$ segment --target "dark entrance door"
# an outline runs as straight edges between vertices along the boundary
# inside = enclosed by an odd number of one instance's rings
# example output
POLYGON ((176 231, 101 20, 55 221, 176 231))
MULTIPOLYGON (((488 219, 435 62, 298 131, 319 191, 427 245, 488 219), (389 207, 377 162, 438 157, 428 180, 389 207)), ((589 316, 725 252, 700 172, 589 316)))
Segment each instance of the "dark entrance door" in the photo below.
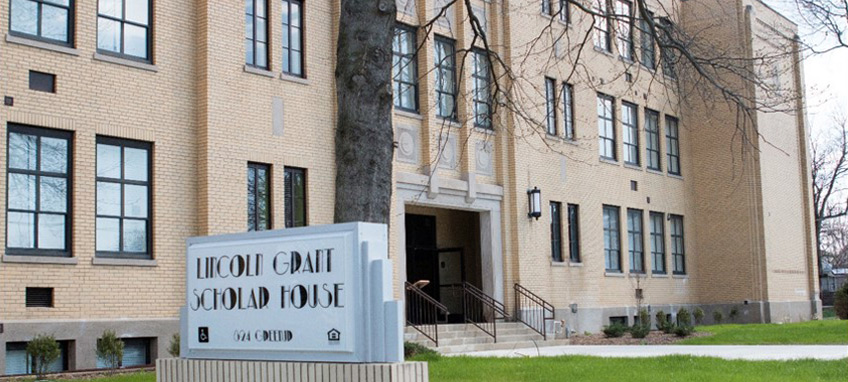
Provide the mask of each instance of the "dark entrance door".
POLYGON ((407 265, 407 280, 412 283, 422 280, 431 282, 422 288, 423 291, 438 301, 440 297, 439 291, 438 252, 436 234, 436 216, 405 214, 407 265))

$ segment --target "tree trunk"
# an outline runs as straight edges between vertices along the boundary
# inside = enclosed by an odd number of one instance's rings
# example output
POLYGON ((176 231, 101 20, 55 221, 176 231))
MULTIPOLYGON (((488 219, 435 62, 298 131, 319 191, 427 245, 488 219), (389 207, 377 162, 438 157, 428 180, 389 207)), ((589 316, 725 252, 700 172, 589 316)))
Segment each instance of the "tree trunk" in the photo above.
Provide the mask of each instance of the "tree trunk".
POLYGON ((341 9, 337 50, 337 62, 335 71, 337 104, 337 128, 335 140, 336 158, 336 168, 335 223, 358 221, 381 223, 388 223, 391 205, 393 149, 392 108, 392 43, 396 14, 396 0, 341 0, 341 9))

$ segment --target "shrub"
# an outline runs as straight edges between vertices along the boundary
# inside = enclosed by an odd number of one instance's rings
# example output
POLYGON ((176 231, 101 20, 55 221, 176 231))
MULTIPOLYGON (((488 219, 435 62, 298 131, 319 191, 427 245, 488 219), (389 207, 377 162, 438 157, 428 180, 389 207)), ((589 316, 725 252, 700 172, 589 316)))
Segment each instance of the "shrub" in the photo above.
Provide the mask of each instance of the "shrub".
POLYGON ((172 337, 169 344, 167 352, 173 357, 179 357, 180 355, 180 335, 179 333, 175 333, 172 337))
POLYGON ((667 334, 673 333, 675 325, 667 319, 667 317, 664 311, 661 310, 656 313, 657 328, 667 334))
POLYGON ((651 319, 650 314, 647 309, 643 308, 639 310, 639 324, 646 327, 650 330, 651 323, 651 319))
POLYGON ((694 332, 694 328, 690 326, 689 326, 680 325, 676 326, 673 333, 679 337, 684 337, 688 336, 694 332))
POLYGON ((32 340, 28 342, 26 349, 27 356, 32 358, 34 362, 33 369, 38 378, 43 378, 47 371, 48 366, 61 356, 61 352, 59 344, 55 339, 53 335, 40 334, 35 336, 32 340))
POLYGON ((104 361, 108 368, 117 370, 123 357, 124 344, 118 336, 115 331, 107 330, 102 335, 96 342, 96 354, 98 358, 104 361))
POLYGON ((735 322, 739 315, 739 309, 737 306, 733 306, 730 311, 728 317, 730 321, 734 321, 735 322))
POLYGON ((432 357, 435 358, 439 356, 437 352, 423 345, 417 343, 409 342, 404 342, 404 354, 405 358, 418 357, 423 356, 428 358, 432 357))
POLYGON ((646 338, 650 331, 650 327, 651 326, 640 323, 635 325, 630 329, 631 337, 634 338, 646 338))
POLYGON ((623 325, 619 323, 614 323, 606 327, 602 330, 606 338, 617 338, 622 337, 627 330, 628 330, 627 326, 623 325))
POLYGON ((844 320, 848 320, 848 283, 846 283, 835 293, 834 308, 837 318, 844 320))
POLYGON ((724 317, 722 312, 719 310, 717 310, 713 312, 713 318, 715 323, 717 324, 721 324, 723 320, 724 317))
POLYGON ((686 308, 682 308, 678 311, 677 318, 677 323, 679 327, 692 327, 692 318, 690 313, 686 308))
POLYGON ((705 316, 705 313, 703 309, 697 306, 693 312, 693 315, 697 325, 701 325, 703 324, 703 320, 705 316))

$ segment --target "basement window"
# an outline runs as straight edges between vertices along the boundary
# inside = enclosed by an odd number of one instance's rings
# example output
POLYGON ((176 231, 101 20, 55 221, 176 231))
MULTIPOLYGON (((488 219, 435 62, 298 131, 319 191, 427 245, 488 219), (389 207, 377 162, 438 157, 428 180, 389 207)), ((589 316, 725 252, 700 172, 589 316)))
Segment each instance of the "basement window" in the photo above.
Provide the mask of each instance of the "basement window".
POLYGON ((54 305, 54 288, 38 288, 28 287, 26 290, 26 299, 25 303, 28 308, 38 307, 47 308, 52 308, 54 305))

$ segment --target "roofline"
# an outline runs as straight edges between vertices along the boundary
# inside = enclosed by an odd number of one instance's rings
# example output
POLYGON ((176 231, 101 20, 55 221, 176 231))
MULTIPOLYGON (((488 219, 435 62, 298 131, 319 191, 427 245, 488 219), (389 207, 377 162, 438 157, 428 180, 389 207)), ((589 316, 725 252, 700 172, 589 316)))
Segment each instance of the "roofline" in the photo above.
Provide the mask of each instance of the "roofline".
POLYGON ((778 11, 771 6, 767 4, 764 0, 755 0, 759 3, 777 15, 783 19, 787 21, 796 27, 796 35, 797 33, 797 29, 799 26, 796 22, 790 19, 782 13, 778 11))

